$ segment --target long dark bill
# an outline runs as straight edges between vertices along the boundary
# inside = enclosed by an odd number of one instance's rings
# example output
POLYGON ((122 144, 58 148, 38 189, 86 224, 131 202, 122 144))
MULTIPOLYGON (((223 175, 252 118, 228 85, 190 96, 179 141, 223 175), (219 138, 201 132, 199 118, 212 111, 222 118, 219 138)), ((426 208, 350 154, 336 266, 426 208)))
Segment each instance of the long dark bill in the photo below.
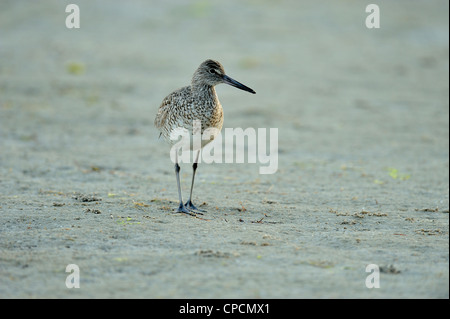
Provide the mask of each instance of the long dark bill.
POLYGON ((252 89, 231 78, 226 75, 223 75, 223 79, 225 83, 230 85, 232 86, 248 92, 255 94, 256 92, 252 89))

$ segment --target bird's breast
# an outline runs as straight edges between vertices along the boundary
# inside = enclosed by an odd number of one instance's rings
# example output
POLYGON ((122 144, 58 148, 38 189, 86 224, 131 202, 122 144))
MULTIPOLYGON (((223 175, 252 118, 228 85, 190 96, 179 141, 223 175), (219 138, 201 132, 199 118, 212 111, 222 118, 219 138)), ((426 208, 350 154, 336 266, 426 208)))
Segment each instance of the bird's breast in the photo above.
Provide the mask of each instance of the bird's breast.
POLYGON ((222 127, 223 123, 223 111, 222 106, 220 102, 214 89, 213 88, 205 98, 205 96, 192 99, 193 101, 190 112, 189 120, 192 121, 196 120, 201 122, 202 134, 205 129, 210 128, 217 128, 219 131, 222 127))

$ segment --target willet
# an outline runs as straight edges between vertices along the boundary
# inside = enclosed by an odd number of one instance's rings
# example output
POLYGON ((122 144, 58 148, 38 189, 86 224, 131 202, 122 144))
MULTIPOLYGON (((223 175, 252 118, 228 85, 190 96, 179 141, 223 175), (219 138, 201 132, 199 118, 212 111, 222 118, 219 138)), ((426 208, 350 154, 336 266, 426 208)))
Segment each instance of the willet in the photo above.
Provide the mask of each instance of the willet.
MULTIPOLYGON (((218 84, 225 83, 245 91, 255 94, 253 90, 226 75, 223 66, 218 62, 210 59, 203 62, 194 73, 190 86, 183 87, 173 92, 164 98, 155 119, 155 125, 160 131, 162 136, 169 144, 173 145, 177 142, 170 138, 172 131, 178 129, 187 129, 191 135, 194 129, 194 121, 200 121, 201 125, 201 133, 208 128, 216 128, 218 133, 221 129, 223 124, 223 110, 218 98, 214 87, 218 84)), ((193 172, 189 200, 184 204, 182 198, 179 173, 180 169, 178 162, 178 151, 176 151, 175 160, 175 170, 180 204, 177 211, 188 214, 204 212, 204 210, 199 209, 192 203, 192 195, 194 184, 194 180, 201 148, 202 147, 213 140, 213 135, 210 140, 202 141, 200 149, 190 149, 196 152, 193 164, 193 172)))

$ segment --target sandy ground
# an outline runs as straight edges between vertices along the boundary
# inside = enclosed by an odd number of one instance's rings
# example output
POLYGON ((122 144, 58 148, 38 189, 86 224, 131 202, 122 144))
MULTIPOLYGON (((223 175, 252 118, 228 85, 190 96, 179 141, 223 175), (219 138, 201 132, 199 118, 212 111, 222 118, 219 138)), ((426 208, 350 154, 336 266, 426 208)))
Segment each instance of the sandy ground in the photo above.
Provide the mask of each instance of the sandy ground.
MULTIPOLYGON (((381 28, 367 29, 365 5, 359 1, 130 1, 74 1, 81 9, 81 29, 66 29, 65 1, 0 1, 0 298, 445 298, 449 298, 449 124, 448 1, 379 1, 381 28), (170 91, 188 84, 195 69, 207 57, 221 61, 229 75, 256 90, 256 96, 225 85, 216 87, 225 112, 225 128, 279 128, 279 166, 275 175, 259 175, 259 164, 199 164, 194 201, 208 211, 201 219, 173 212, 178 204, 175 177, 167 145, 160 140, 152 122, 161 101, 170 91), (77 264, 80 270, 80 289, 66 287, 66 265, 77 264), (380 266, 380 288, 368 289, 365 285, 369 263, 380 266)), ((181 169, 183 194, 187 199, 192 167, 185 163, 181 169)))

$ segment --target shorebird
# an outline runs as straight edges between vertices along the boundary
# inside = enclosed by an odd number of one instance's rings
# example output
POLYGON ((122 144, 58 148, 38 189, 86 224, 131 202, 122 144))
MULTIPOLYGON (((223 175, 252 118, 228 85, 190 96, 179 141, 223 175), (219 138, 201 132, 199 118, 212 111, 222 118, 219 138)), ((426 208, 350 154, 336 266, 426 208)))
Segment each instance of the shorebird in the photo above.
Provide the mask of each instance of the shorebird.
MULTIPOLYGON (((187 129, 191 135, 195 133, 194 121, 200 121, 201 125, 201 133, 208 128, 217 128, 216 132, 220 132, 223 124, 223 111, 214 87, 221 83, 225 83, 245 91, 255 94, 255 91, 233 79, 226 75, 223 67, 219 62, 209 59, 202 63, 194 73, 191 84, 174 91, 164 98, 160 106, 154 122, 155 126, 159 129, 161 135, 169 144, 173 145, 177 142, 171 139, 171 132, 177 129, 187 129)), ((211 139, 206 141, 202 140, 202 146, 198 149, 192 148, 192 143, 190 150, 196 152, 193 164, 193 172, 189 200, 183 204, 179 175, 180 171, 180 167, 178 163, 178 150, 175 154, 175 171, 180 203, 177 212, 185 213, 191 215, 200 214, 205 211, 198 208, 192 203, 192 195, 195 176, 198 164, 198 160, 201 148, 213 140, 215 136, 211 136, 211 139)))

